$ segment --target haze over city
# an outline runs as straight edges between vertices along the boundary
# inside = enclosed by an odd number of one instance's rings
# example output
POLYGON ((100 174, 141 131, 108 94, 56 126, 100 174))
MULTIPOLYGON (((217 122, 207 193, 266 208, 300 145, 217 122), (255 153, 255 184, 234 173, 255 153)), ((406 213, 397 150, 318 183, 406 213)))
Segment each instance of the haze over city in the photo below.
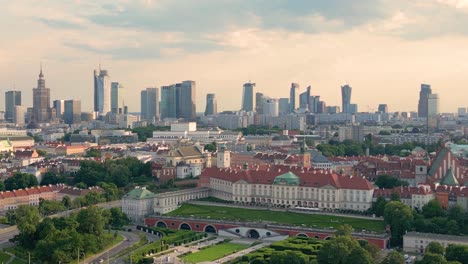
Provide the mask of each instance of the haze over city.
POLYGON ((392 111, 416 111, 420 84, 428 82, 440 97, 440 112, 455 112, 458 107, 466 105, 468 61, 466 21, 468 17, 468 1, 443 0, 392 1, 189 1, 76 1, 2 1, 1 28, 3 40, 0 44, 0 86, 3 92, 14 89, 22 91, 25 104, 32 104, 31 89, 36 86, 40 62, 43 63, 45 79, 51 91, 51 98, 81 99, 83 111, 93 109, 93 71, 100 63, 109 73, 111 81, 118 81, 128 90, 125 102, 133 112, 139 111, 139 92, 147 87, 167 85, 185 80, 197 81, 197 112, 204 112, 205 93, 216 93, 219 111, 241 109, 242 84, 250 80, 257 83, 257 90, 273 97, 288 97, 290 82, 300 83, 302 92, 308 85, 312 86, 312 94, 321 96, 330 105, 341 105, 340 86, 349 83, 353 88, 353 101, 360 105, 361 111, 376 110, 378 103, 386 103, 392 111))

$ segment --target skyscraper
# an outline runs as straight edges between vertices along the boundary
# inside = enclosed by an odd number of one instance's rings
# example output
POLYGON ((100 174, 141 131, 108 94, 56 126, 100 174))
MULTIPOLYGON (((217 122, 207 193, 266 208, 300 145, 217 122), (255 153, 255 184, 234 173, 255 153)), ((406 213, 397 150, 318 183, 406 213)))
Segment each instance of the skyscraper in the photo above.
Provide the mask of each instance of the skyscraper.
POLYGON ((432 92, 431 86, 427 84, 421 84, 421 89, 419 98, 418 109, 418 116, 421 117, 428 117, 428 96, 433 93, 432 92))
POLYGON ((124 88, 120 83, 116 82, 112 82, 111 85, 111 112, 115 114, 121 113, 123 111, 124 103, 124 88))
POLYGON ((64 106, 65 100, 54 100, 53 103, 53 108, 55 108, 56 113, 56 117, 59 118, 63 118, 64 110, 65 104, 64 106))
POLYGON ((255 108, 255 112, 259 114, 263 114, 263 108, 264 94, 262 93, 257 92, 255 95, 255 103, 256 107, 255 108))
POLYGON ((20 106, 21 104, 21 91, 9 91, 5 92, 5 120, 12 122, 14 118, 15 106, 20 106))
POLYGON ((212 115, 213 115, 217 114, 217 100, 215 94, 207 94, 206 99, 206 105, 205 112, 205 116, 212 115))
POLYGON ((161 101, 160 106, 161 114, 161 118, 177 118, 177 100, 176 85, 171 85, 167 86, 162 86, 161 89, 161 101))
POLYGON ((64 112, 63 116, 65 124, 73 124, 80 123, 81 121, 81 100, 65 100, 64 103, 64 112))
POLYGON ((299 107, 299 90, 299 84, 295 83, 291 83, 290 94, 290 98, 289 103, 290 109, 289 109, 292 114, 296 109, 300 108, 299 107))
POLYGON ((300 94, 299 103, 301 109, 308 110, 310 111, 309 101, 310 97, 311 86, 308 86, 305 92, 300 94))
POLYGON ((264 98, 263 102, 263 114, 267 116, 278 116, 279 114, 279 108, 278 101, 277 99, 269 98, 264 98))
POLYGON ((25 120, 26 108, 23 106, 22 106, 19 105, 14 107, 14 111, 13 118, 12 122, 16 125, 23 125, 25 124, 25 120))
POLYGON ((342 101, 342 112, 345 113, 350 113, 350 109, 349 109, 351 102, 352 87, 351 87, 347 84, 341 87, 342 101))
POLYGON ((183 118, 190 119, 196 117, 196 85, 195 81, 183 81, 182 83, 176 84, 177 102, 177 118, 183 118))
POLYGON ((255 108, 254 103, 254 91, 256 84, 254 83, 252 83, 248 82, 250 83, 245 83, 243 86, 243 93, 242 102, 242 106, 241 110, 249 112, 250 111, 254 111, 255 108))
POLYGON ((386 104, 379 104, 378 108, 378 112, 383 113, 388 113, 388 105, 386 104))
POLYGON ((103 70, 99 69, 99 74, 97 70, 94 70, 94 111, 99 113, 99 115, 105 115, 111 111, 111 85, 107 70, 103 70))
POLYGON ((32 118, 35 122, 40 123, 46 122, 50 121, 51 117, 50 98, 50 89, 45 87, 45 81, 41 66, 38 82, 37 88, 33 88, 33 99, 32 118))
POLYGON ((146 90, 142 90, 140 94, 141 95, 140 99, 141 101, 141 105, 140 103, 141 110, 140 115, 142 120, 146 120, 147 114, 147 92, 146 90))
POLYGON ((289 98, 279 98, 278 102, 279 114, 282 115, 287 114, 289 111, 289 98))
MULTIPOLYGON (((151 123, 156 121, 159 120, 160 116, 159 99, 159 89, 157 88, 147 88, 146 91, 146 107, 147 107, 146 111, 146 115, 145 117, 147 121, 151 122, 151 123)), ((141 98, 142 101, 145 98, 141 98)))
POLYGON ((428 130, 430 130, 437 129, 439 121, 439 96, 436 94, 428 94, 427 97, 427 126, 428 130))

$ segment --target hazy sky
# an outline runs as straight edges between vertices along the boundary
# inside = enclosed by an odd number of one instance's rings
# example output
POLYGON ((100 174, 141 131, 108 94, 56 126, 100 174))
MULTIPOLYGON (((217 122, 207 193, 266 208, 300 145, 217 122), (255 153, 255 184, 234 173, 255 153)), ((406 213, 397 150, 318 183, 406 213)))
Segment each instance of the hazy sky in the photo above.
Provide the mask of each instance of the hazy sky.
MULTIPOLYGON (((218 100, 218 110, 239 109, 241 104, 242 84, 250 80, 257 83, 258 90, 272 97, 288 97, 290 82, 300 83, 302 92, 307 85, 312 85, 312 95, 321 95, 328 105, 340 105, 340 86, 348 82, 353 88, 352 101, 359 104, 361 111, 376 110, 378 103, 387 103, 391 111, 397 110, 407 111, 416 110, 420 83, 430 83, 441 99, 441 110, 455 112, 458 106, 468 106, 468 0, 175 0, 69 0, 44 1, 0 0, 0 87, 3 99, 4 91, 14 88, 22 91, 24 105, 31 105, 32 88, 36 86, 40 62, 43 61, 46 84, 51 90, 52 99, 82 99, 83 111, 92 110, 93 82, 93 70, 101 62, 102 68, 108 70, 112 81, 120 81, 127 89, 126 103, 132 111, 139 111, 139 91, 147 87, 164 85, 186 80, 195 80, 197 84, 197 112, 204 111, 206 93, 216 93, 218 100)), ((4 110, 2 98, 0 105, 4 110)))

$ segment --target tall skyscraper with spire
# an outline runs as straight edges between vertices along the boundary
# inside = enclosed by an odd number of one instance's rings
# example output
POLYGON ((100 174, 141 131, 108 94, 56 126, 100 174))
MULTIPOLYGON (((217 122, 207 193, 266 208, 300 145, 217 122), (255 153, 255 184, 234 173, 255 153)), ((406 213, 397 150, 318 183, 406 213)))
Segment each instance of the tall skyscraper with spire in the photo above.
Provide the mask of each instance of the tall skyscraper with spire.
POLYGON ((429 95, 433 94, 432 93, 432 90, 430 85, 426 84, 421 84, 421 88, 420 93, 418 107, 418 116, 421 117, 428 117, 428 101, 429 95))
POLYGON ((50 96, 50 89, 45 87, 45 81, 42 69, 42 64, 41 66, 37 88, 33 88, 33 101, 32 118, 35 122, 40 123, 49 122, 51 119, 50 96))
POLYGON ((94 69, 94 111, 99 113, 99 115, 105 115, 109 112, 111 112, 111 84, 109 76, 107 70, 101 70, 99 67, 99 71, 94 69))

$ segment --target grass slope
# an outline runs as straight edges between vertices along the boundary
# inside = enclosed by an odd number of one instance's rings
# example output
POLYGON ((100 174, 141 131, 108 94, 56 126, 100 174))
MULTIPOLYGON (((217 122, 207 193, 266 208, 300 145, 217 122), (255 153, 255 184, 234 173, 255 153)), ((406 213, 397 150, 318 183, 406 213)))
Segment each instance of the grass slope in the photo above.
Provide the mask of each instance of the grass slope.
POLYGON ((304 225, 308 227, 323 228, 327 228, 331 227, 336 228, 344 224, 347 224, 351 226, 357 231, 365 230, 379 232, 384 232, 384 222, 379 220, 372 220, 348 217, 314 214, 305 214, 289 212, 273 211, 226 207, 220 206, 197 205, 191 204, 183 204, 180 208, 167 214, 170 216, 178 216, 189 217, 191 216, 205 218, 226 220, 249 221, 263 221, 274 222, 279 224, 300 225, 304 225))
POLYGON ((181 259, 189 263, 197 263, 207 261, 213 261, 219 259, 223 257, 245 249, 249 247, 248 245, 239 244, 231 243, 224 243, 216 245, 201 250, 195 253, 186 256, 181 259))

